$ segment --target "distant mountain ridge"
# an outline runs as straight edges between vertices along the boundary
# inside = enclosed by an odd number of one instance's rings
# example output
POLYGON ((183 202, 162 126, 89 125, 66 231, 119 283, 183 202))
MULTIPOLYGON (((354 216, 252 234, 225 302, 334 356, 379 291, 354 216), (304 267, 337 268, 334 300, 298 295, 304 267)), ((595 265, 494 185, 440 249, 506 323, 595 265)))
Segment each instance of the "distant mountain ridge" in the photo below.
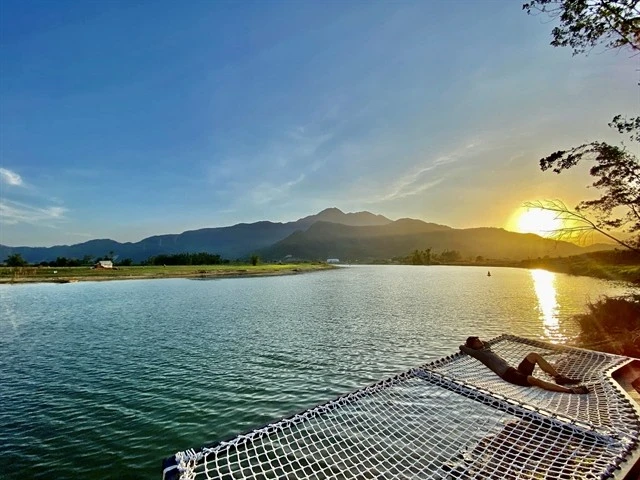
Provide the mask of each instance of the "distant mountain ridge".
POLYGON ((553 257, 575 255, 608 248, 602 245, 594 248, 581 247, 571 243, 543 238, 533 234, 524 234, 507 231, 503 229, 486 227, 466 229, 455 229, 450 227, 409 219, 402 219, 386 225, 378 226, 358 227, 322 222, 317 222, 305 231, 300 231, 293 234, 261 252, 265 258, 281 258, 287 255, 297 258, 339 258, 348 261, 372 261, 408 255, 415 250, 431 249, 435 252, 441 252, 445 250, 458 250, 464 258, 474 258, 480 256, 487 258, 509 260, 518 260, 548 256, 553 257))
POLYGON ((311 215, 298 220, 293 223, 310 226, 314 223, 320 221, 346 225, 355 226, 387 225, 393 221, 381 215, 373 214, 367 211, 363 211, 354 213, 343 213, 339 208, 332 207, 324 210, 315 215, 311 215))
POLYGON ((137 262, 145 260, 151 256, 189 252, 205 252, 219 254, 224 258, 234 259, 248 256, 285 238, 296 231, 306 229, 317 221, 326 221, 355 226, 382 225, 391 223, 391 220, 381 215, 375 215, 369 212, 345 213, 336 208, 328 208, 316 214, 304 217, 292 222, 283 223, 266 221, 251 223, 240 223, 232 226, 198 229, 176 234, 157 235, 145 238, 137 242, 119 242, 109 239, 98 239, 72 245, 60 245, 49 247, 31 247, 25 246, 13 247, 0 245, 0 262, 13 253, 19 253, 27 262, 35 263, 54 260, 58 257, 76 258, 81 259, 85 256, 102 257, 112 252, 121 259, 130 258, 137 262))
POLYGON ((54 260, 58 257, 83 259, 86 255, 102 257, 112 252, 120 259, 130 258, 137 263, 155 255, 194 252, 209 252, 229 259, 244 258, 257 252, 264 260, 278 260, 288 256, 309 260, 324 260, 328 258, 338 258, 350 261, 370 261, 408 255, 414 250, 430 248, 434 251, 457 250, 465 257, 483 256, 487 258, 516 260, 530 258, 574 255, 608 247, 584 248, 570 243, 551 240, 531 234, 521 234, 493 228, 455 229, 448 226, 406 218, 393 221, 383 216, 367 212, 345 213, 337 208, 328 208, 316 214, 285 223, 265 221, 238 224, 226 227, 205 228, 176 234, 155 235, 136 242, 121 243, 110 239, 97 239, 73 245, 61 245, 50 247, 11 247, 0 245, 0 261, 17 252, 30 263, 54 260))

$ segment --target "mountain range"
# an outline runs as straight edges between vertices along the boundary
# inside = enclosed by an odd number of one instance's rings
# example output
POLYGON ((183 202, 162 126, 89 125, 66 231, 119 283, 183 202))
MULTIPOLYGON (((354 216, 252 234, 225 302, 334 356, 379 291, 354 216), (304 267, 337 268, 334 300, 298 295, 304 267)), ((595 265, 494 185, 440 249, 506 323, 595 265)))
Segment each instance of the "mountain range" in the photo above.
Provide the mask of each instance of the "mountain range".
POLYGON ((81 259, 86 256, 101 257, 111 254, 121 259, 130 258, 137 263, 155 255, 194 252, 207 252, 234 260, 256 254, 268 261, 289 258, 307 260, 325 260, 329 258, 338 258, 344 261, 359 262, 382 260, 408 255, 415 250, 431 249, 435 252, 456 249, 465 258, 480 256, 493 259, 516 260, 548 256, 566 256, 613 248, 604 244, 582 247, 572 243, 543 238, 537 235, 516 233, 497 228, 477 228, 461 229, 407 218, 393 221, 383 216, 367 212, 345 213, 336 208, 328 208, 316 214, 286 223, 263 221, 248 224, 242 223, 227 227, 205 228, 181 233, 152 236, 137 242, 122 243, 108 239, 97 239, 77 244, 46 247, 11 247, 0 244, 0 260, 17 253, 30 263, 54 260, 58 257, 81 259))

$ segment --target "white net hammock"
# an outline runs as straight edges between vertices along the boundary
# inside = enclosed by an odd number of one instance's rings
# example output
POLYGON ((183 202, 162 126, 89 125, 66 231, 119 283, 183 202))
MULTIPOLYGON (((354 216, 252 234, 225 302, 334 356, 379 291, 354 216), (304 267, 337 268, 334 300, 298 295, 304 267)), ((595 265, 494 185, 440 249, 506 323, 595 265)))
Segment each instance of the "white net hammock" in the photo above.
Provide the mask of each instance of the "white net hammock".
MULTIPOLYGON (((475 359, 459 353, 395 376, 308 410, 214 445, 177 453, 163 462, 163 479, 217 479, 224 480, 247 479, 449 479, 598 479, 615 477, 628 458, 637 454, 640 431, 640 414, 630 399, 611 377, 611 372, 633 360, 626 357, 558 346, 506 335, 488 342, 493 350, 515 366, 530 352, 538 352, 555 365, 561 374, 582 379, 591 391, 585 395, 558 393, 512 385, 502 380, 475 359)), ((538 367, 534 374, 543 379, 545 375, 538 367)))

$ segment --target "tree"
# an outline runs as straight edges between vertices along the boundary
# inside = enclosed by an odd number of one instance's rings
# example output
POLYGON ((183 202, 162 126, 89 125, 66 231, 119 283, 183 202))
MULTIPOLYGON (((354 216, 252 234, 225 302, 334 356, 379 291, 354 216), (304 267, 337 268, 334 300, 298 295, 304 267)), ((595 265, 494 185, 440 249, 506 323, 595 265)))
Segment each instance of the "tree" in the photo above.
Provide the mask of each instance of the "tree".
POLYGON ((460 261, 462 257, 461 253, 459 251, 455 250, 444 250, 440 255, 441 260, 446 263, 452 263, 460 261))
POLYGON ((8 255, 10 256, 6 258, 4 262, 7 266, 12 267, 22 267, 27 265, 28 264, 19 253, 15 253, 17 254, 8 255))
POLYGON ((545 14, 560 21, 560 25, 553 28, 552 33, 553 39, 551 43, 554 47, 563 46, 572 47, 574 55, 588 52, 598 44, 603 43, 610 48, 618 48, 627 47, 636 52, 640 52, 640 0, 532 0, 522 5, 528 14, 537 13, 545 14))
POLYGON ((431 247, 422 251, 416 249, 410 256, 406 258, 406 263, 414 265, 429 265, 432 263, 431 260, 432 255, 431 252, 431 247))
MULTIPOLYGON (((557 218, 564 220, 565 226, 556 232, 559 237, 581 236, 594 230, 601 233, 623 246, 635 251, 640 251, 640 164, 636 155, 628 151, 623 144, 616 146, 596 141, 566 150, 557 151, 539 161, 542 171, 550 169, 558 174, 577 165, 583 161, 593 161, 590 173, 597 180, 591 185, 602 192, 601 198, 580 202, 572 211, 562 201, 529 202, 526 206, 553 211, 557 218), (623 240, 615 232, 618 228, 632 235, 629 240, 623 240)), ((571 46, 574 55, 586 52, 601 42, 611 48, 629 47, 632 51, 640 53, 640 0, 533 0, 523 5, 528 14, 537 11, 560 20, 560 25, 552 30, 553 39, 551 46, 571 46)), ((617 114, 609 125, 622 134, 629 134, 630 141, 640 143, 640 117, 625 118, 617 114)))
POLYGON ((64 267, 69 266, 68 264, 68 260, 66 257, 62 257, 58 256, 51 266, 60 267, 64 267))
MULTIPOLYGON (((592 142, 566 150, 560 150, 540 160, 540 166, 543 171, 551 169, 558 174, 577 165, 581 161, 591 161, 595 164, 590 168, 590 174, 597 180, 591 185, 602 192, 602 197, 581 202, 571 211, 561 201, 531 202, 525 206, 553 211, 565 226, 557 231, 558 235, 568 237, 581 236, 590 231, 597 231, 625 247, 640 253, 640 160, 623 147, 613 146, 603 142, 592 142), (621 239, 613 232, 620 229, 632 235, 628 240, 621 239)), ((627 121, 618 116, 609 125, 616 128, 621 132, 631 133, 631 140, 640 142, 640 119, 636 119, 633 128, 629 129, 627 121)))
POLYGON ((259 260, 259 256, 255 254, 254 254, 250 256, 250 261, 253 266, 255 266, 258 264, 259 260))
MULTIPOLYGON (((218 254, 212 254, 205 252, 198 253, 162 254, 150 257, 145 261, 141 263, 144 265, 217 265, 225 263, 229 263, 229 261, 224 259, 218 254)), ((126 264, 122 263, 131 259, 126 259, 119 263, 124 266, 126 264)))

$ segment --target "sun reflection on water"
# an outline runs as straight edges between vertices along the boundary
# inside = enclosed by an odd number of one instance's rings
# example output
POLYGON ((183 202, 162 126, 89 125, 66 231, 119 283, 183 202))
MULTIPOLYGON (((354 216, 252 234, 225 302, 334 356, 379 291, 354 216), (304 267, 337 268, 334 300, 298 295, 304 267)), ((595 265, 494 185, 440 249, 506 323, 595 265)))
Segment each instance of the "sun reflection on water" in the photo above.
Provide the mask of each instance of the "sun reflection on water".
POLYGON ((565 340, 565 336, 561 334, 559 325, 557 296, 555 284, 557 274, 543 270, 530 270, 538 303, 538 308, 544 331, 547 337, 553 342, 565 340))

